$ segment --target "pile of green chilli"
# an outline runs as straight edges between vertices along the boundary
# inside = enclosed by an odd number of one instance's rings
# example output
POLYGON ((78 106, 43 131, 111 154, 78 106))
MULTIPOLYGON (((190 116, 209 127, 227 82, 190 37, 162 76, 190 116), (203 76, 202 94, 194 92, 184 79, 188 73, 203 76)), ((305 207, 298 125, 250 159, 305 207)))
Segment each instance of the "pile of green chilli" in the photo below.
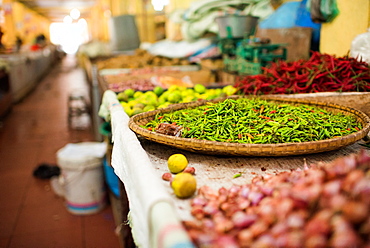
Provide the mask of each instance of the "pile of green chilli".
POLYGON ((241 98, 239 99, 230 99, 217 103, 208 102, 204 105, 199 106, 195 108, 178 110, 170 113, 158 113, 153 120, 141 127, 154 131, 160 123, 169 123, 182 127, 181 137, 222 142, 239 143, 268 144, 295 142, 303 142, 316 141, 349 135, 360 130, 362 126, 353 115, 346 115, 342 113, 333 113, 315 106, 302 104, 296 106, 291 104, 281 103, 277 103, 256 98, 254 99, 241 98))

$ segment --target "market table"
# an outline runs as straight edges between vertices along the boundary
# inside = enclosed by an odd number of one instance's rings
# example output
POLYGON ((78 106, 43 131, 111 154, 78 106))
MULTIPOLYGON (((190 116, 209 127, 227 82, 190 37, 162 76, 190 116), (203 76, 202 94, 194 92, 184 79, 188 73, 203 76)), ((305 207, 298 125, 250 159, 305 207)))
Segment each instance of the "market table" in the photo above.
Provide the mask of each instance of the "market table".
MULTIPOLYGON (((143 139, 130 130, 128 126, 129 118, 124 112, 113 91, 106 90, 104 93, 99 113, 100 116, 110 120, 112 127, 113 148, 112 153, 112 165, 117 175, 124 184, 127 194, 130 209, 129 220, 135 242, 138 247, 150 248, 163 247, 194 247, 181 223, 184 220, 191 219, 190 208, 190 200, 182 200, 175 197, 168 182, 161 180, 162 173, 168 172, 167 163, 168 157, 175 153, 182 153, 189 159, 189 165, 196 168, 197 188, 206 185, 216 189, 223 187, 229 188, 234 185, 242 185, 250 182, 255 175, 273 174, 283 171, 292 170, 304 167, 305 162, 309 165, 321 162, 329 162, 343 156, 358 152, 362 147, 363 140, 338 150, 314 154, 284 157, 239 157, 204 155, 182 150, 143 139), (237 173, 241 173, 240 177, 233 178, 237 173)), ((338 103, 351 107, 355 107, 370 115, 370 93, 315 93, 284 96, 281 97, 289 97, 312 98, 316 100, 338 103)))

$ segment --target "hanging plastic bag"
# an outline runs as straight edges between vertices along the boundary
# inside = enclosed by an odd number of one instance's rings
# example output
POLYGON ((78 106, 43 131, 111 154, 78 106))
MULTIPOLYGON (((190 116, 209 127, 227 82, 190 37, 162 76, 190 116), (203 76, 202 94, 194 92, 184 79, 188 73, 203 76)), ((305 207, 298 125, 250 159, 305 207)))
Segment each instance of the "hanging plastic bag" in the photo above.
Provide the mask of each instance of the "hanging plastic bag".
POLYGON ((363 33, 356 36, 351 43, 350 56, 355 58, 358 60, 364 61, 370 64, 370 29, 368 29, 366 33, 363 33))
POLYGON ((338 9, 336 0, 308 0, 307 3, 307 9, 310 11, 312 20, 315 22, 320 23, 326 23, 330 22, 336 18, 339 14, 339 9, 338 9))
POLYGON ((325 20, 321 12, 320 8, 321 0, 309 0, 308 3, 310 3, 309 8, 311 16, 312 21, 316 23, 320 23, 325 22, 325 20))
POLYGON ((338 16, 339 12, 339 10, 337 6, 336 0, 321 0, 321 4, 320 6, 321 12, 326 22, 331 22, 334 18, 338 16))

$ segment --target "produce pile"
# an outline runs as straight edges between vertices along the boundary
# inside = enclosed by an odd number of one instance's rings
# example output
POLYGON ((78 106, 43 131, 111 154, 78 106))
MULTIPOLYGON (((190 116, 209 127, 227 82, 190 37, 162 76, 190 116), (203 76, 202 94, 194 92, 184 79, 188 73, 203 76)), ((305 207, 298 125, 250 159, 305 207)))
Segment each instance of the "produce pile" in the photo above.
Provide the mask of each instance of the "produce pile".
POLYGON ((195 84, 193 88, 180 87, 176 85, 171 85, 168 89, 158 86, 154 87, 154 89, 145 92, 132 89, 127 89, 117 94, 117 99, 119 100, 127 115, 132 116, 144 112, 167 107, 171 104, 195 101, 201 99, 211 100, 220 97, 230 96, 236 92, 236 90, 232 85, 228 85, 221 88, 214 89, 210 89, 201 84, 195 84))
MULTIPOLYGON (((144 91, 153 90, 157 86, 168 88, 172 85, 182 86, 187 87, 191 87, 194 85, 188 77, 181 76, 190 72, 182 72, 179 68, 173 67, 147 67, 141 68, 132 69, 119 73, 120 74, 106 75, 102 76, 106 83, 107 81, 108 89, 117 92, 121 92, 127 89, 133 89, 139 91, 144 91)), ((190 68, 193 70, 195 68, 190 68)))
POLYGON ((172 129, 177 126, 181 131, 180 137, 223 142, 262 144, 270 144, 294 142, 301 142, 316 141, 344 136, 358 131, 363 128, 353 115, 345 115, 342 113, 333 113, 313 105, 307 105, 301 104, 296 106, 291 104, 274 102, 256 98, 256 99, 241 98, 237 99, 229 99, 219 102, 207 102, 206 104, 190 109, 183 109, 168 113, 158 113, 153 120, 141 127, 160 133, 163 122, 172 124, 172 129))
POLYGON ((370 243, 370 156, 363 150, 358 154, 340 158, 328 164, 318 163, 304 169, 282 172, 275 175, 257 176, 248 184, 215 190, 205 186, 199 188, 197 196, 191 200, 191 210, 194 220, 184 221, 184 225, 194 243, 199 247, 223 248, 252 247, 368 247, 370 243))
POLYGON ((263 73, 258 75, 245 76, 237 79, 234 85, 240 93, 258 95, 269 94, 285 94, 304 93, 327 92, 370 92, 370 69, 368 64, 347 56, 341 57, 337 57, 327 54, 322 54, 318 52, 313 52, 309 60, 299 60, 291 62, 282 61, 274 62, 268 67, 262 69, 263 73))
POLYGON ((191 64, 187 59, 173 58, 169 58, 158 56, 151 54, 145 50, 141 49, 136 49, 134 54, 126 54, 120 55, 110 58, 100 60, 96 63, 98 70, 104 69, 119 68, 139 68, 155 66, 164 66, 183 65, 187 65, 191 64))

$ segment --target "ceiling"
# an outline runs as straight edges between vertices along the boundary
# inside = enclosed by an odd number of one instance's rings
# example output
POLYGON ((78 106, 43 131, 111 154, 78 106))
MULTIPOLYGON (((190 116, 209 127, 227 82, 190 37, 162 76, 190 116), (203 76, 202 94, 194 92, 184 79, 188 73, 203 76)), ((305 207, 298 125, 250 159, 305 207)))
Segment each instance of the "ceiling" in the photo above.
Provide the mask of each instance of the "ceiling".
POLYGON ((84 18, 88 17, 89 13, 90 13, 91 7, 95 5, 96 0, 17 0, 22 3, 26 6, 44 16, 53 22, 62 22, 64 17, 70 13, 71 9, 76 8, 82 13, 80 17, 84 18))

